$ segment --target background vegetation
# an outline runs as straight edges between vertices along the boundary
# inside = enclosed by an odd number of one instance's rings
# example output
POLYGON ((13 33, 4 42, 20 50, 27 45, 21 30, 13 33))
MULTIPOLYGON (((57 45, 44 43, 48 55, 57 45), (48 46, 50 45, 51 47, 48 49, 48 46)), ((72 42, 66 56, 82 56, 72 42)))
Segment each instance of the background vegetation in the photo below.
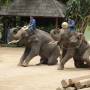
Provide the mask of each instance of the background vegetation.
MULTIPOLYGON (((57 0, 64 3, 67 7, 66 6, 66 10, 65 17, 66 15, 65 19, 68 19, 69 17, 74 19, 76 22, 77 31, 78 29, 79 31, 84 33, 85 32, 86 37, 89 38, 90 38, 90 33, 89 35, 90 31, 90 28, 86 26, 89 25, 90 25, 90 0, 57 0)), ((3 37, 2 38, 1 40, 5 42, 6 42, 6 41, 8 30, 10 28, 17 26, 22 26, 26 24, 27 24, 28 20, 27 19, 29 18, 25 17, 11 16, 0 16, 0 32, 1 32, 3 37), (9 26, 9 28, 7 27, 9 26)), ((39 25, 38 23, 38 28, 45 30, 48 32, 53 28, 56 27, 52 24, 54 23, 49 22, 49 23, 45 25, 46 24, 42 25, 39 25)), ((14 0, 0 0, 0 9, 4 7, 8 7, 14 0)))

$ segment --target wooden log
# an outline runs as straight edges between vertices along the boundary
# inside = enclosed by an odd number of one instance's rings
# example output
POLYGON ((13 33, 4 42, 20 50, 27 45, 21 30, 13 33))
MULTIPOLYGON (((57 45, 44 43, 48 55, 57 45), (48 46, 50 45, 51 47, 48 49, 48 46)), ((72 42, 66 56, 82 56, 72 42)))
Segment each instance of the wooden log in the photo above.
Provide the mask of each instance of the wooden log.
POLYGON ((64 90, 77 90, 73 87, 68 87, 64 90))
POLYGON ((61 84, 63 88, 67 88, 69 85, 69 84, 68 80, 63 80, 62 79, 61 84))
POLYGON ((75 83, 75 87, 78 89, 80 89, 85 88, 80 84, 82 83, 79 82, 75 83))
POLYGON ((63 81, 67 83, 67 86, 74 86, 74 84, 75 84, 82 80, 90 79, 90 75, 85 75, 87 76, 83 76, 76 78, 65 80, 63 81))
POLYGON ((66 80, 62 80, 61 83, 63 88, 72 87, 74 87, 74 83, 77 81, 73 81, 70 79, 66 80))
POLYGON ((80 83, 84 80, 84 82, 87 78, 88 80, 87 80, 88 82, 87 83, 87 87, 89 87, 89 81, 88 81, 90 78, 90 75, 85 75, 87 76, 83 76, 76 78, 66 80, 62 80, 61 83, 63 88, 71 87, 75 87, 74 86, 78 88, 78 89, 83 88, 84 84, 80 83))
POLYGON ((85 75, 87 76, 83 76, 76 78, 69 79, 70 82, 76 82, 80 80, 87 79, 89 79, 90 77, 90 75, 85 75))
POLYGON ((90 88, 85 88, 83 89, 77 89, 80 90, 90 90, 90 88))
POLYGON ((75 87, 78 89, 86 88, 90 87, 90 79, 84 79, 86 80, 82 80, 76 83, 75 82, 75 87))

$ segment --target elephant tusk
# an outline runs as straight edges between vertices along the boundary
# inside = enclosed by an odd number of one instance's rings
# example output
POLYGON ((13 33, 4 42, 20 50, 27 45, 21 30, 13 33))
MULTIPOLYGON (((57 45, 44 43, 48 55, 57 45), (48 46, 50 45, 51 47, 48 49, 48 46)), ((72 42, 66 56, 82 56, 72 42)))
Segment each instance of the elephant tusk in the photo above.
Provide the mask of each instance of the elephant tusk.
POLYGON ((53 42, 49 42, 49 44, 58 44, 58 41, 51 41, 53 42))
POLYGON ((14 40, 10 42, 7 44, 11 44, 19 42, 19 40, 14 40))

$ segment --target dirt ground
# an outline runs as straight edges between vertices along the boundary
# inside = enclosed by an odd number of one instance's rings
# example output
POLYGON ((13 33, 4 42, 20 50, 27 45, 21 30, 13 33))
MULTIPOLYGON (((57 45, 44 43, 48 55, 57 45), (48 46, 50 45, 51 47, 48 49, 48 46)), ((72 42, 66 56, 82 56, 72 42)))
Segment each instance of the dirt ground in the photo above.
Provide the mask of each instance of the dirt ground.
POLYGON ((31 65, 28 67, 21 67, 17 66, 18 63, 21 55, 22 55, 24 48, 14 48, 4 47, 0 47, 0 90, 56 90, 56 88, 60 86, 60 81, 63 79, 69 78, 82 76, 90 74, 90 73, 89 69, 76 69, 73 64, 73 60, 71 59, 65 66, 65 70, 57 70, 57 66, 59 65, 50 66, 44 65, 38 66, 34 65, 37 64, 39 61, 40 57, 39 56, 35 57, 29 64, 31 65))

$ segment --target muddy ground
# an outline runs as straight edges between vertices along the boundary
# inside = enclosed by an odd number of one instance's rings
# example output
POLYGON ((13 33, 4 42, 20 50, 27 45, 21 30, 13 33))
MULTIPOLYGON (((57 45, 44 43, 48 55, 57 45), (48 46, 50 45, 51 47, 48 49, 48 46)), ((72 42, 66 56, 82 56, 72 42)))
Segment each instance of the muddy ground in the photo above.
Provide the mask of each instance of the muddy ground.
POLYGON ((71 59, 65 66, 65 70, 57 70, 57 66, 59 65, 50 66, 44 65, 38 66, 34 65, 37 64, 39 61, 40 57, 39 56, 35 57, 29 64, 31 65, 28 67, 21 67, 17 66, 18 63, 21 55, 22 55, 24 48, 14 48, 4 47, 0 47, 0 90, 56 90, 56 88, 60 86, 60 81, 63 79, 69 78, 82 76, 90 74, 90 70, 88 69, 76 69, 73 64, 73 60, 71 59))

